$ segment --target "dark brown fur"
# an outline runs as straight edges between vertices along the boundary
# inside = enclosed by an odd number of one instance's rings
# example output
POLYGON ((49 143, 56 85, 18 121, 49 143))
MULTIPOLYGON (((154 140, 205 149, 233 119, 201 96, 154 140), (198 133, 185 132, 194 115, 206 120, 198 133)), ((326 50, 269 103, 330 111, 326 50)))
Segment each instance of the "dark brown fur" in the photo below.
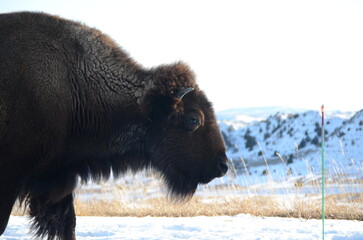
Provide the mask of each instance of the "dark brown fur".
POLYGON ((198 184, 208 182, 223 175, 227 170, 224 144, 219 131, 211 104, 195 82, 195 77, 187 65, 180 63, 145 69, 135 62, 107 36, 96 30, 75 22, 44 14, 24 12, 0 15, 0 205, 0 235, 4 232, 13 205, 16 198, 28 205, 33 229, 38 236, 50 239, 75 239, 74 233, 76 222, 73 204, 73 191, 79 179, 83 181, 108 179, 111 173, 116 177, 130 170, 135 171, 151 167, 162 174, 173 197, 184 199, 192 196, 198 184), (195 88, 181 99, 176 97, 178 92, 187 88, 195 88))

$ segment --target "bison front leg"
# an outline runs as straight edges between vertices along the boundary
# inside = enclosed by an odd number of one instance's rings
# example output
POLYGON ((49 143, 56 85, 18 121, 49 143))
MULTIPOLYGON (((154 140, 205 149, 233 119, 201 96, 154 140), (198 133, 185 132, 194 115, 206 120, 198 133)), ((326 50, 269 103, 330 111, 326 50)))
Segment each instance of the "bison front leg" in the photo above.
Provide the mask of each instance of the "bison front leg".
POLYGON ((33 219, 32 228, 35 232, 37 236, 42 237, 42 238, 47 236, 48 240, 58 239, 61 240, 76 240, 75 233, 76 219, 73 202, 73 196, 74 195, 70 194, 58 202, 54 203, 47 203, 48 198, 44 197, 35 197, 30 200, 30 214, 33 219))
POLYGON ((8 223, 9 218, 12 210, 12 208, 17 198, 19 190, 19 186, 21 186, 16 182, 20 181, 17 179, 13 179, 7 176, 6 172, 0 172, 0 237, 3 233, 8 223))
POLYGON ((6 226, 7 226, 10 215, 17 196, 16 193, 16 189, 5 189, 4 187, 0 186, 0 236, 2 235, 5 230, 6 226))

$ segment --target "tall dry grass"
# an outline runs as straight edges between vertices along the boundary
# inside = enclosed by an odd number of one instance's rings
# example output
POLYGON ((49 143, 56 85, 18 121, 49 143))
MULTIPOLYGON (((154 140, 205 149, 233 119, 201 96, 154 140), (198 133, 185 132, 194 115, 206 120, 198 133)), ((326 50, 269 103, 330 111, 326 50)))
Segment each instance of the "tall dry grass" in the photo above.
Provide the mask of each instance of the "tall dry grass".
MULTIPOLYGON (((249 214, 257 216, 271 216, 303 218, 307 219, 314 218, 321 218, 321 180, 318 176, 311 178, 292 176, 287 172, 286 179, 276 182, 268 171, 263 182, 259 182, 261 178, 243 174, 243 170, 248 173, 245 161, 241 158, 245 170, 236 169, 233 164, 226 177, 217 184, 204 186, 198 189, 196 195, 190 201, 183 203, 176 203, 167 199, 164 188, 158 177, 146 172, 142 175, 130 176, 121 181, 114 183, 110 182, 96 185, 92 185, 78 188, 76 192, 75 208, 77 216, 126 216, 143 217, 148 216, 179 217, 233 215, 242 214, 249 214), (241 172, 237 177, 237 171, 241 172)), ((337 165, 329 174, 326 181, 327 189, 332 189, 325 197, 325 214, 328 219, 340 219, 363 220, 363 181, 358 175, 363 168, 357 168, 356 176, 352 176, 350 172, 337 165)), ((26 210, 16 207, 13 211, 14 215, 25 215, 26 210)))
MULTIPOLYGON (((131 201, 122 201, 118 199, 102 200, 100 199, 85 201, 78 199, 75 202, 76 214, 80 216, 126 216, 143 217, 147 216, 160 217, 177 217, 210 216, 249 214, 257 216, 268 216, 291 217, 310 219, 312 218, 317 219, 321 218, 321 196, 315 194, 302 196, 300 195, 271 195, 265 196, 257 195, 245 196, 232 195, 227 196, 213 196, 209 197, 195 196, 190 201, 183 203, 176 203, 171 201, 164 197, 142 199, 131 201)), ((344 194, 336 194, 327 196, 325 200, 325 213, 327 219, 338 219, 363 220, 363 193, 346 193, 344 194)))

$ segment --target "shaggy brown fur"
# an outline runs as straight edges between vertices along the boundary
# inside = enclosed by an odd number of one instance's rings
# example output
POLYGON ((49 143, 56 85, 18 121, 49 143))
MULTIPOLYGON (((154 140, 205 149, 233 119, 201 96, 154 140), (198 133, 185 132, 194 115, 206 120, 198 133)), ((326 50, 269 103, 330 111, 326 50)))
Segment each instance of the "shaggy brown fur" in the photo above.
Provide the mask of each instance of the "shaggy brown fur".
POLYGON ((14 201, 19 199, 29 206, 33 229, 38 236, 49 239, 74 240, 76 221, 73 204, 73 191, 79 179, 84 182, 109 178, 111 171, 116 178, 129 170, 135 171, 145 168, 152 168, 161 172, 173 197, 184 199, 192 196, 199 183, 207 183, 214 178, 224 175, 227 170, 225 148, 216 122, 211 104, 195 82, 195 76, 186 64, 179 63, 146 69, 135 62, 107 36, 96 30, 78 23, 45 14, 24 12, 0 15, 0 205, 0 235, 4 232, 14 201), (177 97, 179 92, 189 88, 195 89, 182 97, 177 97))

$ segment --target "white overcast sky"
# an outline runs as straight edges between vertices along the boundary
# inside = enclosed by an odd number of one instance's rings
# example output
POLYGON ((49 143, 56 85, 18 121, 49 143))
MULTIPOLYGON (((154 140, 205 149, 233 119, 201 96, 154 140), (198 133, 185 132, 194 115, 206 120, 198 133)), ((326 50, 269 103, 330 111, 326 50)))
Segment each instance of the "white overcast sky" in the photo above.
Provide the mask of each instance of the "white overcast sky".
POLYGON ((188 63, 196 73, 199 84, 213 103, 217 111, 231 108, 281 106, 312 109, 319 109, 322 103, 330 110, 358 110, 363 109, 363 1, 357 0, 327 1, 309 0, 293 1, 253 0, 249 1, 237 0, 204 1, 200 0, 164 1, 157 0, 99 1, 86 0, 82 1, 72 0, 53 1, 49 0, 0 0, 0 13, 23 10, 42 11, 78 21, 99 29, 110 36, 137 61, 146 67, 183 60, 188 63))

